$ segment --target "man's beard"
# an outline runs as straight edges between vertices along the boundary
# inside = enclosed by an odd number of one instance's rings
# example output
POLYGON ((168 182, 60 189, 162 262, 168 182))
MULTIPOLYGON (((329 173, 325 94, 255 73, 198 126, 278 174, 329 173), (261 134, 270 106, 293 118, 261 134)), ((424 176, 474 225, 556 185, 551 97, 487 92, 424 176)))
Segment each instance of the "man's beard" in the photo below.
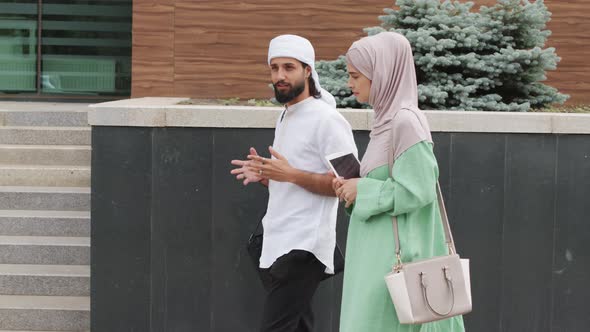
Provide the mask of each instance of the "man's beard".
POLYGON ((304 92, 305 88, 305 82, 306 81, 302 80, 288 90, 286 91, 281 91, 277 88, 277 84, 285 82, 280 81, 274 84, 273 85, 276 99, 279 103, 284 104, 290 102, 304 92))

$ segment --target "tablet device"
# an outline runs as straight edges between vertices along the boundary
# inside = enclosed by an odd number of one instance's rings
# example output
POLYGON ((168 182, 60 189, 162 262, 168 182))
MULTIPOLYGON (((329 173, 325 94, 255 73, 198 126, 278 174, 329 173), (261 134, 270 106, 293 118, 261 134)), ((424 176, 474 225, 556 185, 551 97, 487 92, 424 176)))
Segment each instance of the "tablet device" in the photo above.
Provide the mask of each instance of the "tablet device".
POLYGON ((356 178, 360 177, 360 163, 357 158, 353 153, 349 152, 339 152, 333 154, 327 155, 326 158, 330 167, 337 177, 341 177, 345 179, 356 178))

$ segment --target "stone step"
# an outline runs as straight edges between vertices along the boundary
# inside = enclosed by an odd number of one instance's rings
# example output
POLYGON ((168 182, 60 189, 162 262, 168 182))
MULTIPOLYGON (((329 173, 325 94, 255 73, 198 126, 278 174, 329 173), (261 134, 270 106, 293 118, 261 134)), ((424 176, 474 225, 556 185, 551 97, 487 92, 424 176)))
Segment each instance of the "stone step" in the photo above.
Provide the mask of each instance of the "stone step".
POLYGON ((49 166, 45 165, 41 166, 31 165, 16 165, 0 164, 0 185, 9 186, 46 186, 65 187, 69 186, 74 187, 83 187, 90 186, 90 166, 49 166))
POLYGON ((37 210, 82 211, 90 211, 90 188, 86 187, 39 187, 17 186, 0 186, 0 210, 37 210))
MULTIPOLYGON (((6 330, 0 329, 0 332, 79 332, 77 331, 44 331, 34 330, 36 331, 28 330, 6 330)), ((81 332, 90 332, 90 330, 84 330, 81 332)))
POLYGON ((8 295, 0 295, 0 329, 8 330, 55 331, 90 331, 90 297, 48 296, 30 296, 8 295))
POLYGON ((27 165, 63 165, 90 166, 91 158, 91 147, 88 145, 31 145, 9 144, 0 144, 0 163, 27 165))
POLYGON ((83 265, 90 264, 90 238, 86 237, 44 237, 36 236, 32 237, 16 236, 0 236, 0 264, 47 264, 70 265, 83 265))
POLYGON ((15 144, 38 145, 91 145, 91 131, 90 127, 35 127, 5 126, 0 128, 0 144, 15 144))
POLYGON ((37 264, 78 265, 86 265, 90 264, 90 237, 65 237, 17 236, 0 236, 0 264, 37 264))
MULTIPOLYGON (((34 330, 36 331, 28 330, 6 330, 0 329, 0 332, 78 332, 76 331, 44 331, 34 330)), ((85 330, 81 332, 90 332, 90 330, 85 330)))
POLYGON ((84 111, 88 109, 89 103, 51 102, 43 102, 11 101, 0 101, 0 110, 5 111, 35 111, 39 112, 48 111, 56 112, 79 111, 84 111))
POLYGON ((0 234, 11 236, 35 236, 90 237, 90 212, 80 211, 56 211, 34 210, 0 210, 0 234))
POLYGON ((0 264, 0 294, 9 295, 75 296, 90 296, 90 266, 86 265, 37 265, 15 264, 0 264))
POLYGON ((64 110, 60 111, 56 110, 0 110, 0 125, 7 126, 39 126, 72 127, 81 127, 88 126, 88 113, 86 109, 82 108, 81 110, 64 110))

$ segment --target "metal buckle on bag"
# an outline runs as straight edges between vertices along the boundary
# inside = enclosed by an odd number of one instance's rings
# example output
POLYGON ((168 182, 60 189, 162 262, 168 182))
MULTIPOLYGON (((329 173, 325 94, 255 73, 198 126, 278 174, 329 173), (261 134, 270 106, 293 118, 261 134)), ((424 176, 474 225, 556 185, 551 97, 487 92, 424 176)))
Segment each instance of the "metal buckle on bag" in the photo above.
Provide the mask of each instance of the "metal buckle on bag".
POLYGON ((444 274, 445 278, 449 283, 450 281, 451 283, 452 279, 449 267, 448 266, 444 266, 443 269, 444 274))
POLYGON ((397 253, 396 256, 396 263, 393 267, 393 271, 395 272, 399 272, 403 267, 403 265, 401 259, 401 253, 397 253))
POLYGON ((447 244, 449 251, 450 254, 456 254, 456 253, 453 247, 452 243, 447 243, 447 244))
POLYGON ((425 289, 426 289, 428 285, 427 282, 426 277, 426 273, 422 272, 419 273, 421 284, 421 286, 425 289))

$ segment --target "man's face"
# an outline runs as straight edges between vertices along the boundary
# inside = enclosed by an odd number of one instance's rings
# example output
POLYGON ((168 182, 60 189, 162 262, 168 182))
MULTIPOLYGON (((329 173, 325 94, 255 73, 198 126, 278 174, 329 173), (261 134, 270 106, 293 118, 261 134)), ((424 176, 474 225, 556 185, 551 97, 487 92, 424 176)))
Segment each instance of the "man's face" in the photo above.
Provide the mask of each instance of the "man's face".
POLYGON ((277 101, 283 104, 288 103, 304 92, 307 87, 307 78, 310 70, 309 67, 304 68, 301 62, 292 58, 273 58, 270 64, 271 74, 271 78, 277 101))

